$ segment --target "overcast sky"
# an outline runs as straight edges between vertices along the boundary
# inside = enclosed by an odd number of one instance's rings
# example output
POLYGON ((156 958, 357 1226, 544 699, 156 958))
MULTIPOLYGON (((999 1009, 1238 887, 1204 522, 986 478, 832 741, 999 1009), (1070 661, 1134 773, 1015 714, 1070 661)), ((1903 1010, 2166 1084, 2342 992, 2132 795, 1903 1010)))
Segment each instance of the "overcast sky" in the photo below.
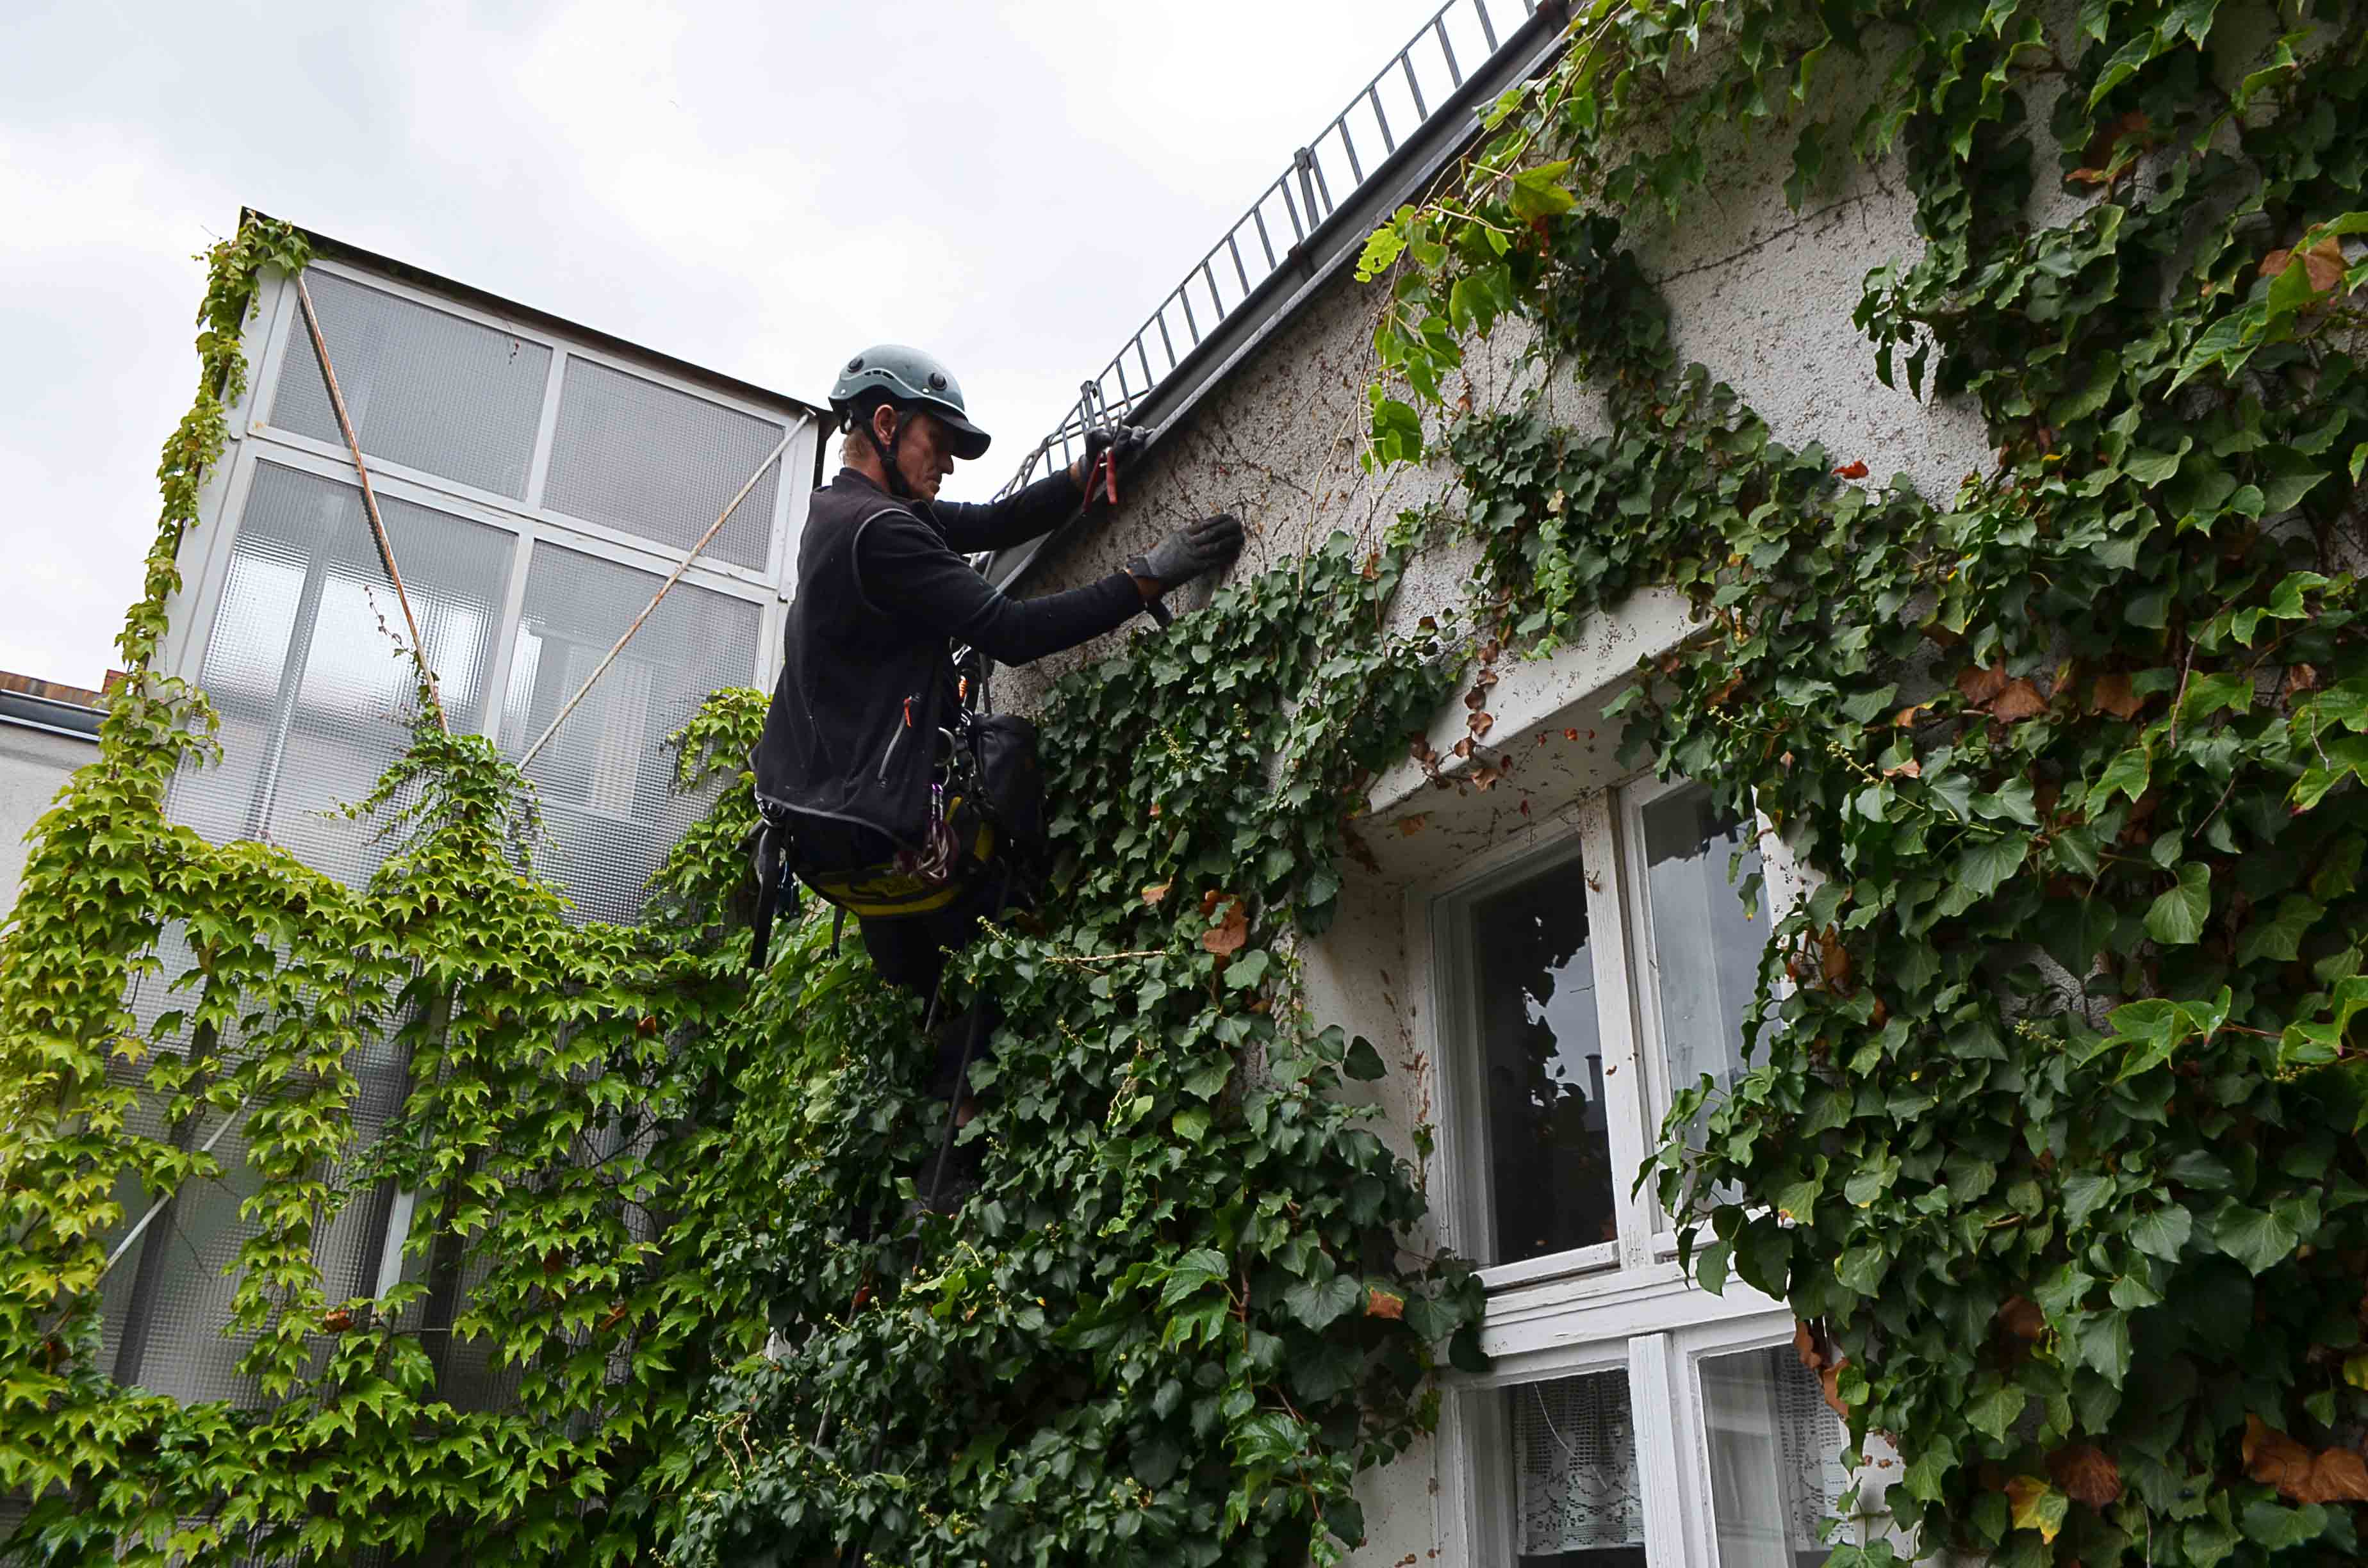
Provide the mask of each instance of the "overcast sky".
POLYGON ((1434 10, 1438 0, 1197 0, 1187 6, 961 0, 887 5, 483 1, 477 4, 334 5, 17 0, 0 38, 0 669, 96 687, 155 524, 155 453, 192 397, 199 248, 232 230, 243 204, 755 383, 818 400, 838 359, 874 339, 910 341, 949 359, 998 449, 948 493, 983 498, 1258 190, 1434 10))

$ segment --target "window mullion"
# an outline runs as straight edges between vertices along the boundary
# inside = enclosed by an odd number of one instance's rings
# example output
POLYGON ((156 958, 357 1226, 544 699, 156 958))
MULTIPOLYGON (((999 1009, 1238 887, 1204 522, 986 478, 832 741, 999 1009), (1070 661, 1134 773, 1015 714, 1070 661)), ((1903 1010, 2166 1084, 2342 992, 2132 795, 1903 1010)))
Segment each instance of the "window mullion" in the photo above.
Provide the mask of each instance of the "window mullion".
POLYGON ((1628 1371, 1643 1505, 1647 1568, 1686 1568, 1686 1506, 1680 1492, 1680 1467, 1690 1456, 1679 1415, 1679 1385, 1673 1370, 1672 1343, 1667 1335, 1645 1335, 1630 1339, 1628 1371))
POLYGON ((1632 941, 1641 939, 1623 910, 1610 791, 1600 791, 1581 803, 1577 813, 1584 865, 1588 869, 1587 898, 1594 962, 1600 1038, 1604 1062, 1604 1087, 1609 1150, 1614 1178, 1614 1200, 1622 1267, 1639 1267, 1650 1262, 1655 1208, 1647 1192, 1632 1190, 1634 1176, 1650 1151, 1644 1074, 1640 1067, 1638 1023, 1628 960, 1632 941))

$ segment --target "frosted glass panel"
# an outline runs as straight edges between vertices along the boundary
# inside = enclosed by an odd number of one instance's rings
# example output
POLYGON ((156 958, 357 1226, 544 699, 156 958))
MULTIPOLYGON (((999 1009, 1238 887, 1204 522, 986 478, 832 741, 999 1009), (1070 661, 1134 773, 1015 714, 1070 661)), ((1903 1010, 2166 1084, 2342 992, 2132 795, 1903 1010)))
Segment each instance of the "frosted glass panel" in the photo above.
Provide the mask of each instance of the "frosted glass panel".
MULTIPOLYGON (((640 916, 648 880, 670 846, 708 809, 712 792, 680 797, 671 790, 676 756, 666 743, 714 689, 751 683, 761 613, 754 602, 678 583, 531 764, 547 829, 536 851, 537 870, 562 884, 585 915, 625 923, 640 916)), ((659 587, 659 576, 547 543, 537 543, 532 557, 501 730, 504 749, 515 758, 536 741, 659 587)))
MULTIPOLYGON (((365 454, 514 498, 523 496, 552 355, 548 347, 321 270, 304 275, 345 401, 365 454)), ((300 319, 293 324, 273 398, 272 424, 343 448, 343 438, 309 333, 300 319)))
MULTIPOLYGON (((285 846, 315 869, 359 886, 388 851, 374 824, 343 820, 336 809, 366 798, 386 769, 408 749, 416 700, 412 671, 391 633, 404 624, 354 485, 266 462, 257 466, 199 677, 221 717, 222 762, 181 774, 171 799, 175 817, 217 842, 256 837, 285 846)), ((478 727, 488 696, 489 665, 515 547, 510 533, 383 495, 380 507, 448 713, 456 727, 478 727)))
MULTIPOLYGON (((544 499, 552 510, 617 526, 680 550, 696 544, 780 439, 783 426, 585 358, 570 358, 565 371, 544 499)), ((775 459, 711 544, 707 555, 761 569, 767 562, 781 464, 775 459)))

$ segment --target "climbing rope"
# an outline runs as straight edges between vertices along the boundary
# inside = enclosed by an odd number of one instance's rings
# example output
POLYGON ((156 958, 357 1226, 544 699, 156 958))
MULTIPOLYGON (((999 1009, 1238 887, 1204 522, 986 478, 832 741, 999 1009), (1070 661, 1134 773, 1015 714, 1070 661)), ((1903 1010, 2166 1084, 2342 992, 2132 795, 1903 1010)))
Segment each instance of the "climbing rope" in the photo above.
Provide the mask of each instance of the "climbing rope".
POLYGON ((794 426, 785 431, 780 442, 760 463, 711 526, 664 582, 649 602, 595 667, 583 685, 559 710, 544 732, 520 757, 518 766, 522 772, 550 740, 675 585, 720 531, 766 472, 785 451, 794 433, 794 426))

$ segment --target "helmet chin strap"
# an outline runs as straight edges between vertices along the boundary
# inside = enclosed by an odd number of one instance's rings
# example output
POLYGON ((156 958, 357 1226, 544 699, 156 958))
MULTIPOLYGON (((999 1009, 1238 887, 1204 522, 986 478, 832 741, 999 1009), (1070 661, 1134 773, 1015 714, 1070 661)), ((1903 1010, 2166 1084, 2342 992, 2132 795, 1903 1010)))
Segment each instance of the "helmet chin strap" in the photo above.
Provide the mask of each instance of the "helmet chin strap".
POLYGON ((897 498, 908 501, 918 499, 899 470, 897 457, 906 416, 892 405, 883 405, 891 408, 894 422, 888 443, 884 448, 881 445, 871 420, 867 418, 859 425, 871 449, 882 460, 887 490, 897 498))

